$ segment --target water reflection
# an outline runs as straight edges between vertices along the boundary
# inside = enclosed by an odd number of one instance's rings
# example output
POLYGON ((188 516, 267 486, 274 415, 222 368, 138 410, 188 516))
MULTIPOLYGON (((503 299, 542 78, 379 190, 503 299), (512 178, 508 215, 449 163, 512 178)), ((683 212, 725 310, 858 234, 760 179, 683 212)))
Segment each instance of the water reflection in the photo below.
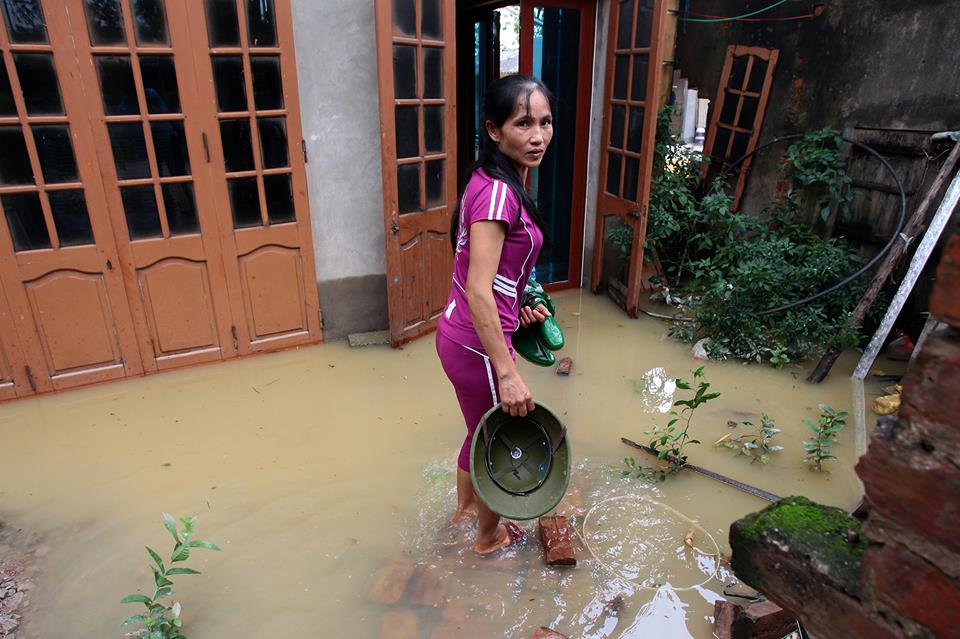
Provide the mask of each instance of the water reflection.
POLYGON ((676 389, 676 381, 668 376, 664 367, 655 367, 646 372, 640 379, 634 382, 634 392, 638 394, 647 412, 667 413, 673 407, 673 400, 676 389))

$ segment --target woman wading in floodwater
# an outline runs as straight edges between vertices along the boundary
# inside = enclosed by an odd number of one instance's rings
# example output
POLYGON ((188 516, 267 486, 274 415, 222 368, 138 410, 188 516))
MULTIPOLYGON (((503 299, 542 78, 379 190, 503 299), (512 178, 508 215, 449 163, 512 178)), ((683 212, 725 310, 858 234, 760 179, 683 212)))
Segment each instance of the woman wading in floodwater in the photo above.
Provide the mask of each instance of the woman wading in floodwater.
POLYGON ((485 133, 481 135, 480 155, 452 217, 451 238, 455 254, 452 289, 438 327, 436 345, 443 369, 454 387, 464 417, 468 433, 458 456, 456 524, 465 520, 476 509, 479 525, 475 546, 477 553, 488 554, 508 546, 523 536, 519 528, 511 522, 500 524, 500 517, 485 506, 474 494, 469 473, 469 456, 473 434, 482 416, 498 402, 509 414, 523 416, 534 409, 533 396, 517 370, 510 338, 514 331, 533 322, 542 322, 550 313, 542 306, 532 309, 523 306, 523 290, 538 258, 543 241, 545 222, 524 186, 529 168, 538 167, 553 136, 553 96, 538 79, 513 74, 491 84, 485 92, 483 114, 485 133))

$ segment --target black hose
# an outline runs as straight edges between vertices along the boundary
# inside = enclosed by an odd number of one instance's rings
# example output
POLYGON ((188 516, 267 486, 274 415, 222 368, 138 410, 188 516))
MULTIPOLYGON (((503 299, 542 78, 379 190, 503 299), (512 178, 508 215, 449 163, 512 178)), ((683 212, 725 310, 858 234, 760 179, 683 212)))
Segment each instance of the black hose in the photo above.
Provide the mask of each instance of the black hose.
MULTIPOLYGON (((900 213, 898 223, 890 239, 878 253, 869 262, 852 274, 828 288, 806 298, 759 312, 757 315, 765 315, 790 309, 813 301, 839 290, 858 278, 875 265, 890 250, 902 231, 906 221, 906 195, 900 177, 888 160, 866 144, 841 136, 843 140, 858 148, 863 150, 877 158, 893 178, 899 191, 900 201, 900 213)), ((757 147, 733 162, 715 179, 708 190, 707 195, 711 195, 717 182, 732 170, 757 153, 779 143, 803 138, 805 134, 792 134, 777 138, 757 147)))

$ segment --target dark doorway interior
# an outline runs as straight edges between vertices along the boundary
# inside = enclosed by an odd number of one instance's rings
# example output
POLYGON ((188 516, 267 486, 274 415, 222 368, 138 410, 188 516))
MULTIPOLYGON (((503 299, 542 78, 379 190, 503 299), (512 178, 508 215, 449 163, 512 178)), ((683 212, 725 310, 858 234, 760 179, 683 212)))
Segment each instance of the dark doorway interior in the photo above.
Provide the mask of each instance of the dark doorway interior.
POLYGON ((558 107, 555 115, 555 137, 540 167, 529 174, 529 187, 547 221, 548 239, 537 265, 538 280, 554 289, 579 286, 581 270, 589 97, 592 61, 593 2, 547 0, 543 2, 459 2, 457 19, 458 165, 461 189, 470 166, 475 160, 482 130, 481 109, 484 87, 502 75, 517 71, 539 77, 556 96, 558 107), (514 30, 519 37, 513 42, 514 30))

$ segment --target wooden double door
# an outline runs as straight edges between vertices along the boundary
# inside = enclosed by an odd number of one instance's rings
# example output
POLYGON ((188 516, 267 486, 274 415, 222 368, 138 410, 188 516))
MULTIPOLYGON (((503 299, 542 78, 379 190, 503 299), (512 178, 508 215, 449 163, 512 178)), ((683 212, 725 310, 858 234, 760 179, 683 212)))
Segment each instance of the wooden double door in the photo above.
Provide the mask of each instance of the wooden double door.
POLYGON ((0 210, 0 398, 9 398, 318 341, 321 333, 306 194, 290 12, 287 0, 3 0, 0 33, 0 210))

